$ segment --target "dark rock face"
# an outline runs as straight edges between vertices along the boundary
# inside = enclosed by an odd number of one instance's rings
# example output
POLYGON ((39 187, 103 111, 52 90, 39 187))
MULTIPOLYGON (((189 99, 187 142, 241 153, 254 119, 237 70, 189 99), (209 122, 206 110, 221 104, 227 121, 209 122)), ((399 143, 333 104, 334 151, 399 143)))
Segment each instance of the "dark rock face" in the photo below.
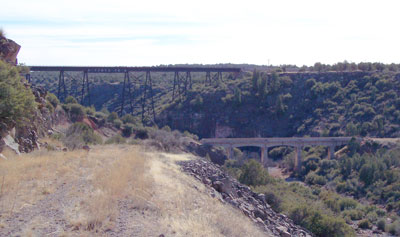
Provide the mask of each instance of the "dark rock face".
POLYGON ((248 186, 240 184, 240 183, 222 171, 219 166, 205 160, 198 159, 189 161, 179 162, 185 172, 193 176, 210 188, 210 195, 219 199, 223 202, 227 203, 241 210, 248 217, 262 228, 270 231, 277 236, 313 236, 310 232, 301 227, 294 224, 293 221, 284 215, 274 212, 265 200, 264 194, 259 194, 252 192, 248 186))
POLYGON ((21 46, 16 43, 13 41, 2 36, 0 36, 0 59, 6 61, 7 63, 16 64, 17 62, 17 56, 21 47, 21 46))

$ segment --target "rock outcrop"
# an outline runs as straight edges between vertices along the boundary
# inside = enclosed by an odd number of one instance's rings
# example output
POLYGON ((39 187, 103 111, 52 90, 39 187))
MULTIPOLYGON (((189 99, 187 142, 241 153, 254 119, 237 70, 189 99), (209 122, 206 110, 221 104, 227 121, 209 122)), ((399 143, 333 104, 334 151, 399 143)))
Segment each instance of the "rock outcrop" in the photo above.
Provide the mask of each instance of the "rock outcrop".
POLYGON ((30 86, 29 84, 25 84, 26 87, 30 87, 35 97, 35 101, 38 105, 34 115, 30 121, 21 126, 16 126, 15 123, 10 122, 9 124, 0 124, 0 152, 2 152, 3 148, 7 147, 17 153, 22 152, 30 152, 35 149, 39 149, 40 147, 38 139, 51 133, 53 126, 67 120, 67 116, 62 108, 55 108, 55 111, 50 111, 46 104, 48 103, 46 100, 47 91, 40 87, 30 86))
POLYGON ((198 159, 195 160, 180 162, 180 164, 185 172, 191 175, 209 187, 211 196, 218 198, 222 202, 228 203, 233 206, 239 209, 256 223, 266 230, 272 231, 277 236, 313 236, 310 232, 299 226, 294 224, 292 220, 282 214, 277 213, 273 211, 266 201, 264 195, 252 192, 250 188, 240 183, 222 171, 219 166, 212 163, 206 160, 198 159))
POLYGON ((21 47, 21 46, 12 40, 8 39, 1 35, 0 36, 0 59, 12 64, 17 64, 17 56, 21 47))

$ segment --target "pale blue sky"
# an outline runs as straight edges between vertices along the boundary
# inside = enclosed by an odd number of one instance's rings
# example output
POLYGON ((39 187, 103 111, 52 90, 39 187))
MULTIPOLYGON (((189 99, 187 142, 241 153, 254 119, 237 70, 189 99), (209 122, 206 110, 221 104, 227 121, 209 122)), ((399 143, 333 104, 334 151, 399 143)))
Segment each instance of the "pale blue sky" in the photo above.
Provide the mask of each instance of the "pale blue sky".
POLYGON ((65 1, 47 0, 15 0, 1 2, 0 25, 9 37, 22 45, 18 61, 30 65, 151 65, 185 63, 243 63, 266 64, 286 64, 309 65, 315 62, 332 63, 345 60, 353 62, 368 61, 391 63, 400 63, 400 34, 398 30, 400 4, 391 0, 372 1, 344 0, 296 0, 264 1, 252 0, 240 1, 210 0, 184 1, 176 0, 160 1, 148 0, 144 1, 98 0, 94 1, 74 0, 65 1))

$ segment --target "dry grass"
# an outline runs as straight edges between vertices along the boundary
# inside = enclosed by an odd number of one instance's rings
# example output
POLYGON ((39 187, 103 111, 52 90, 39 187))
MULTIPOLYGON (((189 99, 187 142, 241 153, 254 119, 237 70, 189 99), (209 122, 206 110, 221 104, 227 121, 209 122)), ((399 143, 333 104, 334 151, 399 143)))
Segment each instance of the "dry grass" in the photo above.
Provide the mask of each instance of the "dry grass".
POLYGON ((236 209, 227 204, 223 204, 216 199, 209 196, 204 185, 190 176, 185 175, 173 161, 190 159, 190 155, 157 154, 162 159, 153 159, 150 172, 155 180, 154 186, 155 194, 153 200, 161 208, 162 217, 160 221, 161 225, 167 236, 171 235, 178 236, 264 236, 267 235, 257 227, 245 216, 236 209))
POLYGON ((124 236, 128 235, 143 236, 157 236, 161 234, 177 236, 265 236, 265 234, 246 217, 237 210, 228 205, 223 204, 208 195, 205 186, 190 176, 183 173, 175 163, 177 160, 192 159, 188 154, 175 155, 141 151, 137 146, 119 145, 93 147, 90 152, 79 150, 66 152, 42 151, 11 157, 7 160, 0 160, 0 213, 1 217, 0 236, 13 228, 20 228, 16 234, 27 236, 42 236, 48 234, 58 236, 98 236, 105 235, 124 236))

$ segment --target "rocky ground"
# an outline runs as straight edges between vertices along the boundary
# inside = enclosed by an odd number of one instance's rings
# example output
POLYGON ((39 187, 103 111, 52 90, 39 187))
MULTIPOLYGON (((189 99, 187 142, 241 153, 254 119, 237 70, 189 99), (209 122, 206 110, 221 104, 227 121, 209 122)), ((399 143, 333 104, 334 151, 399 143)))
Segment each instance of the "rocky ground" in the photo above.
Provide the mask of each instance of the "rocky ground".
POLYGON ((296 225, 287 217, 285 215, 274 212, 266 202, 264 194, 259 194, 252 192, 248 186, 243 185, 223 172, 218 165, 216 165, 206 160, 200 159, 180 162, 180 164, 185 172, 193 176, 207 186, 211 195, 217 198, 224 203, 228 203, 239 209, 255 223, 267 231, 271 231, 276 236, 313 236, 310 232, 301 227, 296 225))

